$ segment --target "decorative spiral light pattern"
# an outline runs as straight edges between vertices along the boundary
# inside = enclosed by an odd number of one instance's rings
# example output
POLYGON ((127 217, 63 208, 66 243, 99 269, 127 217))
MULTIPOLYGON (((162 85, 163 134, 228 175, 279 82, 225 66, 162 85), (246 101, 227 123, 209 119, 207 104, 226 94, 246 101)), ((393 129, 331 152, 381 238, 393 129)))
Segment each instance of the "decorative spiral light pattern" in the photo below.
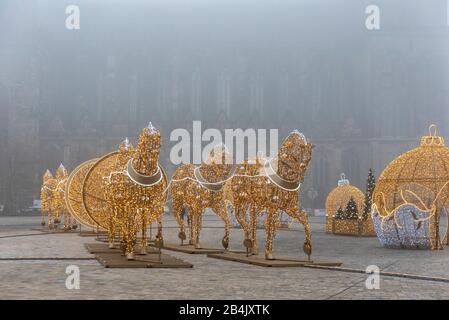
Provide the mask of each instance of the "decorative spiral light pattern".
POLYGON ((115 171, 123 171, 123 168, 117 168, 116 165, 120 153, 116 151, 105 155, 92 165, 88 171, 83 182, 82 195, 83 210, 85 211, 90 218, 100 229, 107 230, 109 222, 109 216, 112 210, 106 200, 105 191, 107 182, 105 178, 115 171))
POLYGON ((83 185, 84 180, 87 174, 92 167, 99 159, 93 159, 85 162, 81 164, 76 168, 72 172, 69 176, 67 182, 66 189, 65 193, 66 195, 65 199, 67 208, 73 217, 82 225, 86 227, 96 229, 97 225, 95 221, 90 217, 84 207, 83 202, 83 197, 82 193, 83 185))

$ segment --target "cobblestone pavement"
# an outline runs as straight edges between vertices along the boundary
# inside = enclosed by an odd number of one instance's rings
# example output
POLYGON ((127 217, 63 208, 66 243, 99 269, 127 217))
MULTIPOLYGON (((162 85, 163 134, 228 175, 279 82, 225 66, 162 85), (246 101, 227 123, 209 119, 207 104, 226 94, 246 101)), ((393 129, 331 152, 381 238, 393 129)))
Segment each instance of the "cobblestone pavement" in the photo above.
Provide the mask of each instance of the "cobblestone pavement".
MULTIPOLYGON (((367 290, 365 284, 368 275, 363 273, 305 268, 267 268, 208 258, 203 255, 192 255, 169 251, 165 252, 195 264, 193 269, 105 269, 95 260, 76 260, 94 257, 84 249, 83 243, 95 242, 94 237, 80 237, 76 234, 44 234, 30 229, 39 227, 39 217, 14 218, 2 216, 0 223, 0 299, 230 299, 449 299, 449 282, 414 279, 381 275, 380 290, 367 290), (68 265, 77 265, 80 269, 80 290, 69 290, 65 288, 66 275, 65 270, 68 265), (27 260, 27 258, 58 258, 67 260, 27 260)), ((385 249, 381 247, 376 238, 357 238, 324 234, 324 217, 311 217, 313 248, 313 260, 343 261, 342 267, 363 270, 369 265, 377 265, 382 271, 402 273, 433 277, 449 278, 449 247, 439 252, 385 249)), ((301 251, 304 235, 299 225, 294 225, 292 230, 278 231, 275 243, 275 255, 304 258, 301 251)), ((221 221, 212 215, 205 215, 202 241, 203 247, 219 247, 223 235, 221 221)), ((178 243, 175 221, 169 216, 165 216, 164 235, 166 243, 178 243)), ((241 229, 233 229, 231 235, 231 248, 240 250, 243 237, 241 229)), ((260 250, 263 254, 264 238, 263 229, 258 231, 260 250)))

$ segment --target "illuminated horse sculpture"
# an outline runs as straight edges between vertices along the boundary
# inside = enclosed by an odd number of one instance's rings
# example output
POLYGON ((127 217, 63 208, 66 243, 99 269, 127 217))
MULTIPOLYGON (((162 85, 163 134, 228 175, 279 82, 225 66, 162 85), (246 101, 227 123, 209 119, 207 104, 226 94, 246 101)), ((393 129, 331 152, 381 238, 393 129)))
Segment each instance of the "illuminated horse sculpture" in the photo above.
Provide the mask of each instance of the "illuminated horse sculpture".
POLYGON ((64 217, 64 222, 63 229, 67 231, 72 229, 76 229, 78 225, 74 224, 72 226, 72 218, 70 213, 66 206, 65 197, 65 191, 68 178, 68 173, 65 167, 61 164, 56 171, 55 176, 57 183, 56 187, 53 192, 53 196, 52 198, 55 217, 55 222, 59 223, 61 215, 65 216, 64 217))
POLYGON ((229 245, 230 221, 227 211, 224 195, 223 187, 226 179, 231 172, 230 156, 223 144, 219 144, 212 149, 206 162, 198 166, 187 164, 180 167, 174 172, 171 182, 170 189, 173 201, 173 212, 180 229, 179 237, 182 241, 186 239, 184 223, 182 216, 183 209, 186 209, 190 224, 190 244, 194 245, 197 249, 201 249, 200 240, 200 233, 202 225, 202 216, 206 208, 210 208, 225 222, 225 234, 222 241, 223 248, 227 249, 229 245))
POLYGON ((50 216, 52 193, 57 183, 56 179, 53 176, 49 170, 46 170, 43 176, 43 183, 41 189, 41 212, 42 216, 41 225, 45 226, 46 222, 45 221, 45 216, 47 213, 48 219, 48 223, 49 227, 53 227, 53 222, 50 220, 50 216))
POLYGON ((54 229, 61 221, 61 215, 64 215, 64 230, 76 229, 76 225, 71 226, 71 216, 65 205, 65 187, 67 182, 68 174, 64 166, 61 164, 57 169, 54 178, 51 174, 49 170, 47 170, 43 177, 43 184, 41 189, 42 217, 41 226, 45 225, 44 215, 46 211, 48 215, 48 229, 54 229))
POLYGON ((307 142, 304 136, 297 131, 293 131, 284 141, 276 156, 270 162, 258 156, 254 161, 246 161, 237 167, 233 178, 228 181, 235 215, 245 234, 244 244, 252 254, 257 254, 256 230, 258 217, 266 211, 265 229, 266 237, 265 255, 266 259, 273 259, 273 242, 279 213, 284 212, 304 226, 305 233, 304 252, 310 257, 312 251, 311 232, 306 212, 300 209, 299 200, 300 183, 303 181, 305 172, 311 159, 313 145, 307 142), (249 223, 247 219, 247 213, 248 209, 250 213, 249 223))
MULTIPOLYGON (((161 140, 160 131, 154 128, 151 123, 140 132, 138 146, 124 167, 124 171, 117 173, 112 173, 110 178, 112 184, 116 184, 113 188, 117 194, 111 198, 116 208, 113 212, 115 216, 114 220, 120 231, 122 248, 128 260, 134 259, 134 246, 137 241, 137 233, 141 231, 141 243, 140 241, 141 254, 145 254, 147 249, 147 228, 154 222, 158 221, 158 232, 156 238, 156 246, 162 246, 162 217, 164 210, 167 194, 166 190, 167 184, 166 177, 162 167, 158 164, 158 160, 161 144, 161 140)), ((122 148, 122 152, 125 153, 132 150, 124 150, 127 148, 122 148)))
MULTIPOLYGON (((132 194, 126 191, 126 189, 130 183, 129 178, 121 171, 117 172, 111 172, 109 176, 105 177, 105 183, 101 185, 104 189, 105 199, 111 210, 110 214, 108 215, 107 224, 109 247, 111 249, 115 248, 114 242, 116 237, 116 233, 120 234, 122 233, 126 234, 127 224, 122 222, 127 218, 127 205, 132 199, 132 194)), ((125 168, 129 160, 134 154, 135 150, 127 137, 119 146, 118 151, 118 155, 114 164, 114 168, 125 168)))

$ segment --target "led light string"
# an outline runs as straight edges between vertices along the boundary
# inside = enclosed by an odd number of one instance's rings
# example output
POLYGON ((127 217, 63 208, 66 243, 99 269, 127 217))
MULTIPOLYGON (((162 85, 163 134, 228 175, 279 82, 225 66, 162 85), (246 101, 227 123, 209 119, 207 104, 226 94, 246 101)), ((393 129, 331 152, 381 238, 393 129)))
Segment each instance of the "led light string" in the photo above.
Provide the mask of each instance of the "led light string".
MULTIPOLYGON (((266 171, 265 165, 268 161, 269 168, 274 171, 271 162, 272 159, 268 160, 266 159, 263 166, 264 170, 264 174, 249 175, 245 174, 237 174, 233 173, 228 177, 222 180, 215 182, 207 182, 207 184, 216 185, 224 184, 235 177, 241 177, 252 178, 265 177, 269 179, 269 181, 281 189, 288 192, 294 192, 300 189, 301 183, 296 188, 290 189, 284 187, 275 182, 266 171)), ((150 187, 158 184, 162 181, 163 175, 155 182, 151 184, 143 184, 137 181, 131 177, 126 169, 122 171, 115 171, 111 172, 108 176, 102 177, 110 183, 113 175, 120 174, 126 175, 128 177, 135 183, 142 186, 146 187, 150 187)), ((171 179, 164 191, 161 193, 167 193, 172 183, 175 182, 175 183, 189 180, 198 184, 204 188, 205 183, 196 178, 190 177, 186 177, 179 179, 171 179)), ((202 176, 198 171, 201 167, 195 167, 195 172, 198 172, 200 177, 202 176)), ((283 179, 279 177, 282 181, 290 182, 290 181, 283 179)), ((161 170, 158 163, 158 171, 156 174, 161 170)))

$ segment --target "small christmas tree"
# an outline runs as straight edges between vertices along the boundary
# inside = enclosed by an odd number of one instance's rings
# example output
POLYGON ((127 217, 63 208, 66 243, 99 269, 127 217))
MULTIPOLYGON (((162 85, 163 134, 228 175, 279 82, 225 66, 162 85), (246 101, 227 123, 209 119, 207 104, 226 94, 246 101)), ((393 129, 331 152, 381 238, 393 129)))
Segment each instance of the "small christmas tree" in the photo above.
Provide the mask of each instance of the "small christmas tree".
POLYGON ((367 179, 366 189, 364 202, 364 206, 362 215, 362 219, 364 220, 368 219, 369 215, 371 211, 372 203, 372 197, 376 183, 373 171, 370 167, 367 179))
POLYGON ((334 217, 335 219, 339 219, 340 220, 345 219, 346 214, 344 210, 343 211, 342 207, 339 207, 339 208, 335 214, 334 217))
POLYGON ((345 212, 346 213, 345 216, 346 219, 358 219, 358 210, 357 205, 354 199, 351 197, 347 204, 345 212))

